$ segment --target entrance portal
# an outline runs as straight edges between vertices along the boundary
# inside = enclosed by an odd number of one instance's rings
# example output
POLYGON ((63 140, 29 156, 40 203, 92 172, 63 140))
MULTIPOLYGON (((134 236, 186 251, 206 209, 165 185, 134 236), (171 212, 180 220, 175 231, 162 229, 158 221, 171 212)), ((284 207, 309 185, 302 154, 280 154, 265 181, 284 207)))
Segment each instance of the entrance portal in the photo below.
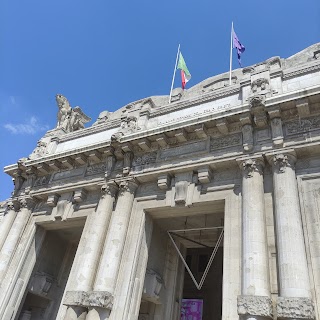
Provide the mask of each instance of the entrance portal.
POLYGON ((154 320, 158 319, 179 320, 220 320, 222 315, 222 287, 223 265, 223 236, 224 212, 210 214, 191 214, 187 216, 179 216, 154 220, 147 270, 140 309, 140 319, 154 320))
POLYGON ((16 319, 23 320, 31 319, 34 320, 52 320, 56 319, 65 287, 67 282, 76 251, 82 232, 83 227, 72 227, 74 228, 47 231, 39 254, 37 257, 35 266, 26 289, 22 303, 16 319))

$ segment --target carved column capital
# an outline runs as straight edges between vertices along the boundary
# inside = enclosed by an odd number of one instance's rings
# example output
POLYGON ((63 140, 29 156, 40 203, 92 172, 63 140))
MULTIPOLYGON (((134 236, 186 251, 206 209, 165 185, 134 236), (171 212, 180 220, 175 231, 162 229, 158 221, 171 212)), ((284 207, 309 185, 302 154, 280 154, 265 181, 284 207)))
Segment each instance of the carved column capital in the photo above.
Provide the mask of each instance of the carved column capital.
POLYGON ((120 194, 122 194, 126 192, 131 192, 129 193, 134 194, 138 186, 138 184, 133 180, 124 180, 119 183, 119 190, 120 194))
POLYGON ((25 209, 32 210, 35 204, 35 202, 32 198, 28 197, 23 197, 25 198, 20 198, 19 201, 20 206, 20 210, 23 209, 25 209))
POLYGON ((6 209, 7 213, 9 211, 16 211, 16 209, 17 203, 16 205, 12 199, 9 199, 6 203, 6 209))
POLYGON ((294 169, 295 161, 296 163, 296 157, 294 156, 295 155, 282 153, 283 154, 277 154, 272 157, 272 164, 275 169, 277 173, 283 173, 285 172, 287 167, 294 169))
POLYGON ((313 303, 311 299, 309 298, 296 298, 278 297, 277 302, 277 317, 278 319, 282 318, 289 319, 315 319, 315 315, 313 303))
POLYGON ((264 163, 265 162, 261 159, 257 158, 249 158, 247 159, 242 159, 239 161, 240 169, 242 169, 242 172, 245 178, 249 178, 253 177, 253 172, 257 172, 261 175, 263 175, 264 163))
POLYGON ((116 183, 114 182, 110 182, 106 184, 104 184, 101 188, 101 197, 103 198, 107 195, 111 195, 113 197, 115 196, 118 190, 118 187, 116 183))
POLYGON ((259 316, 273 318, 272 301, 269 297, 265 296, 261 296, 241 295, 243 296, 238 296, 237 300, 237 304, 238 314, 241 316, 259 316))

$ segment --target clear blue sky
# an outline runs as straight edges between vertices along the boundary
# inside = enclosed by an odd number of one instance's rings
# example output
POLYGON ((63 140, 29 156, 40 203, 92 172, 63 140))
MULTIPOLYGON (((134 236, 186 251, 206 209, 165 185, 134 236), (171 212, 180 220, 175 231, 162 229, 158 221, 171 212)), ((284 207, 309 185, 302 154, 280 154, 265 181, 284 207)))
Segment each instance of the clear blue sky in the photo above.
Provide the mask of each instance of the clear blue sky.
MULTIPOLYGON (((273 56, 287 57, 320 40, 320 0, 223 1, 203 0, 199 1, 163 0, 159 1, 145 0, 109 1, 57 0, 53 1, 33 0, 24 1, 12 0, 2 0, 0 7, 0 120, 1 168, 29 155, 46 131, 55 127, 57 108, 54 95, 59 92, 68 98, 72 106, 79 105, 94 121, 102 110, 112 111, 143 97, 168 94, 170 85, 178 42, 192 76, 187 88, 211 76, 228 71, 231 21, 233 20, 239 38, 246 48, 242 61, 244 66, 251 65, 273 56)), ((7 199, 13 189, 11 178, 0 172, 0 200, 7 199)), ((177 74, 175 86, 181 85, 177 74)), ((234 69, 238 63, 234 58, 234 69)))

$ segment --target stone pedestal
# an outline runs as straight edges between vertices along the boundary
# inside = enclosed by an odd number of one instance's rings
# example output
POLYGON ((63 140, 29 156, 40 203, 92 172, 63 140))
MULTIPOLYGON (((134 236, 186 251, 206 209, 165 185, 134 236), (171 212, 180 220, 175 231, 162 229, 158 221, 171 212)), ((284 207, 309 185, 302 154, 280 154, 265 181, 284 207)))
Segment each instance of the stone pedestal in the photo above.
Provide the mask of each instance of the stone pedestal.
POLYGON ((14 205, 12 201, 9 201, 7 204, 7 210, 1 222, 0 223, 0 251, 2 247, 10 230, 13 223, 16 217, 17 213, 15 210, 14 205))
POLYGON ((269 271, 268 264, 267 241, 264 201, 263 171, 264 163, 262 159, 257 158, 245 159, 240 161, 240 167, 242 171, 242 266, 242 294, 238 299, 238 311, 239 315, 245 315, 247 319, 259 319, 262 317, 272 317, 272 306, 270 298, 269 271))
POLYGON ((2 247, 0 254, 0 284, 4 277, 12 257, 17 246, 21 235, 24 229, 28 222, 31 212, 33 205, 33 201, 29 198, 27 199, 25 198, 20 200, 20 210, 17 215, 14 221, 6 239, 2 247))
MULTIPOLYGON (((85 247, 80 257, 81 264, 74 276, 75 278, 75 285, 74 289, 77 294, 71 295, 70 293, 68 296, 69 301, 65 301, 70 305, 68 309, 67 315, 70 318, 65 318, 65 320, 72 319, 69 315, 73 314, 74 315, 78 313, 80 306, 73 306, 78 304, 78 301, 71 301, 76 299, 71 299, 74 297, 79 296, 81 292, 88 292, 92 289, 93 283, 102 249, 106 236, 114 203, 117 186, 115 183, 109 183, 101 188, 102 194, 96 210, 88 219, 86 223, 89 223, 89 227, 86 236, 85 234, 86 240, 85 247), (74 312, 73 312, 69 309, 74 309, 74 312)), ((84 312, 85 309, 81 310, 84 312)))
MULTIPOLYGON (((133 204, 134 196, 137 184, 130 180, 120 182, 119 190, 119 194, 115 211, 113 212, 105 244, 101 258, 94 285, 94 292, 108 292, 113 295, 117 279, 119 269, 127 231, 128 225, 133 204)), ((87 320, 103 319, 107 319, 108 316, 97 318, 97 314, 102 314, 107 315, 108 313, 101 310, 100 307, 94 307, 88 312, 87 320)))

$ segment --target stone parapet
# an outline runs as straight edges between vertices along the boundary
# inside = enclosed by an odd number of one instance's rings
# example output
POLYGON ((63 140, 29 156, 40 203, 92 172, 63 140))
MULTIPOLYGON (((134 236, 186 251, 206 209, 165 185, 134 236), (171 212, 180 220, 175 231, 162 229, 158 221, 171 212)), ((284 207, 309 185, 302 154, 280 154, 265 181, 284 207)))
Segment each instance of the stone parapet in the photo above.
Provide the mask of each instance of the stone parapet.
POLYGON ((315 319, 315 315, 313 301, 309 298, 296 298, 278 297, 277 302, 277 318, 280 319, 315 319))
POLYGON ((260 316, 264 317, 273 318, 272 300, 269 297, 265 296, 258 296, 244 295, 240 295, 242 296, 238 296, 237 303, 237 307, 239 316, 260 316))

